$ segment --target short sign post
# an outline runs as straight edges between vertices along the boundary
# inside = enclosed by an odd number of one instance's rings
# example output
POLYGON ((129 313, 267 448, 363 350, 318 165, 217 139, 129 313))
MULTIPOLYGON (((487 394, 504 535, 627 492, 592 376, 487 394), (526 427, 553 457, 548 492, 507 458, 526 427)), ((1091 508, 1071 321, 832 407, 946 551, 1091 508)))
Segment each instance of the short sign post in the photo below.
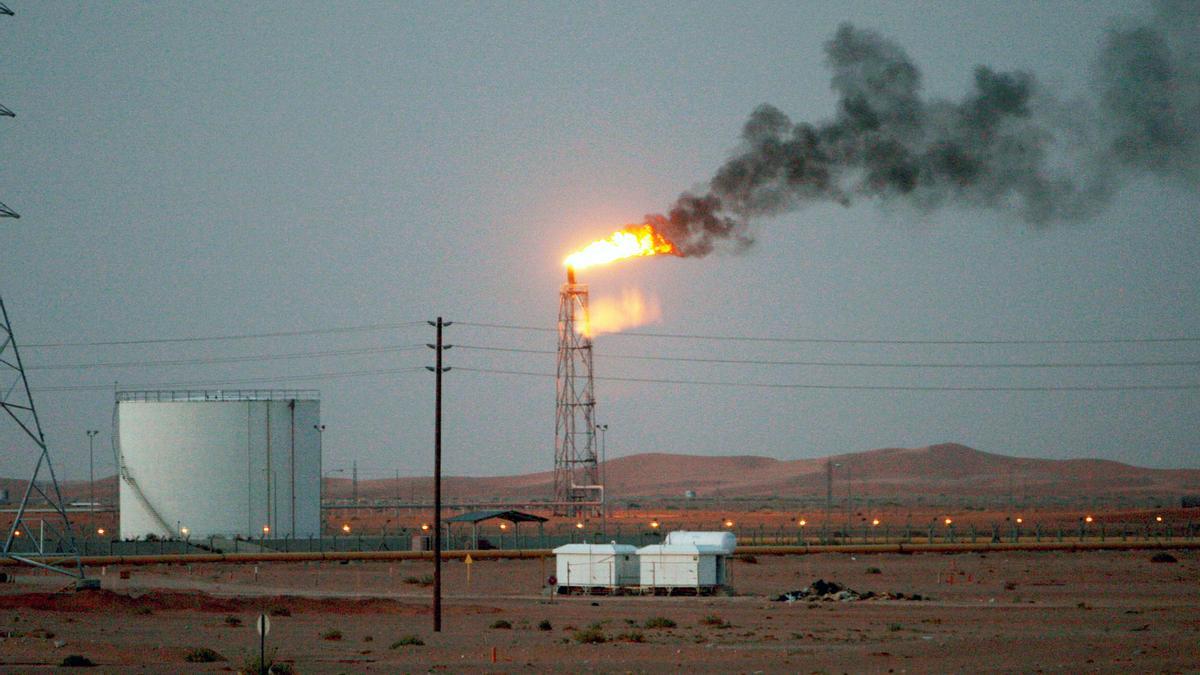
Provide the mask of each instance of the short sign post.
POLYGON ((471 574, 471 568, 474 562, 474 561, 469 553, 465 556, 464 563, 465 563, 467 572, 466 577, 467 585, 468 589, 470 588, 471 574))
POLYGON ((260 636, 260 675, 266 675, 268 670, 265 660, 265 638, 270 630, 270 622, 266 613, 261 613, 255 625, 260 636))

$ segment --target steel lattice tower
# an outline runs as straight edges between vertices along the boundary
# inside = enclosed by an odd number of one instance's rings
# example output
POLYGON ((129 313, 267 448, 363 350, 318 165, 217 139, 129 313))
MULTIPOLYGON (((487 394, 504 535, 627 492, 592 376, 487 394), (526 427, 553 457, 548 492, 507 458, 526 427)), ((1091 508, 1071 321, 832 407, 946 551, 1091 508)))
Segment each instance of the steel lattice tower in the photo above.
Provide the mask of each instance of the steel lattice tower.
POLYGON ((577 284, 573 269, 568 268, 567 282, 561 287, 558 327, 555 468, 555 514, 573 516, 586 511, 597 515, 600 511, 603 489, 599 482, 597 457, 592 340, 587 334, 588 314, 588 290, 586 284, 577 284))
MULTIPOLYGON (((79 587, 98 587, 98 581, 85 579, 79 552, 50 458, 48 448, 35 406, 7 310, 0 294, 0 412, 0 423, 5 419, 12 421, 24 436, 36 446, 37 460, 3 545, 2 555, 17 561, 79 578, 79 587), (35 539, 25 515, 35 492, 53 514, 51 519, 39 519, 40 536, 35 539), (43 470, 48 474, 48 481, 38 482, 43 470), (44 538, 45 530, 49 530, 50 542, 44 538)), ((0 202, 0 218, 20 218, 17 213, 0 202)), ((0 116, 16 117, 10 109, 0 104, 0 116)), ((0 15, 13 16, 13 12, 0 2, 0 15)))

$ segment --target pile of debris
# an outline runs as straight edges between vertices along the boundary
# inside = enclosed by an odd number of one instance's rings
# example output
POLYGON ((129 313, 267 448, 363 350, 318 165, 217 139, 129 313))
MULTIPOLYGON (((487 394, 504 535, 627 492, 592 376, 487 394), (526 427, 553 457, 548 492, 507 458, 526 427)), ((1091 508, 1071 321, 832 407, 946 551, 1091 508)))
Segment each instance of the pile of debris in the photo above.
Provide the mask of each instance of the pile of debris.
POLYGON ((925 599, 919 594, 907 594, 896 592, 886 592, 878 594, 872 591, 859 592, 836 583, 819 579, 806 588, 787 592, 776 597, 773 601, 788 602, 806 601, 813 602, 819 601, 828 602, 846 602, 875 599, 894 600, 914 600, 918 601, 925 599))

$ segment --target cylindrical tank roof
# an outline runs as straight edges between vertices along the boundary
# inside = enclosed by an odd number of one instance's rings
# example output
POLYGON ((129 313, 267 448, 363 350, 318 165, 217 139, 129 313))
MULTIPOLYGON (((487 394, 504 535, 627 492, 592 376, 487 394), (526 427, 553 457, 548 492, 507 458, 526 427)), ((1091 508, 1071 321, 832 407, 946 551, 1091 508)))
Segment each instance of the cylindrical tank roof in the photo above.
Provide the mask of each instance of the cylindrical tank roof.
POLYGON ((320 400, 319 390, 153 390, 143 391, 125 390, 116 392, 116 402, 184 402, 207 401, 259 401, 282 400, 320 400))

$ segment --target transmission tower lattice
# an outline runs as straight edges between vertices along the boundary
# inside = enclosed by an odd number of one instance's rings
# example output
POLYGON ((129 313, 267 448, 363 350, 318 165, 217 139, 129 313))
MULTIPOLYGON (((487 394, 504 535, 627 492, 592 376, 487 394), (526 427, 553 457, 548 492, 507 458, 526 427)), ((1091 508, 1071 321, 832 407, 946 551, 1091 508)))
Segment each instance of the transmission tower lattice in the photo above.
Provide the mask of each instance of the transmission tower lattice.
MULTIPOLYGON (((0 293, 0 408, 4 413, 0 418, 13 421, 23 436, 36 446, 37 460, 19 506, 10 525, 2 552, 3 556, 20 562, 78 578, 80 587, 98 587, 94 580, 86 580, 78 548, 50 459, 47 443, 39 420, 7 309, 0 293), (26 519, 26 513, 35 494, 44 504, 44 511, 51 517, 39 519, 37 537, 26 519), (38 482, 44 468, 49 481, 38 482)), ((19 218, 18 214, 0 202, 0 217, 19 218)), ((11 110, 0 104, 0 116, 16 117, 11 110)), ((12 10, 0 2, 0 15, 13 16, 12 10)))
POLYGON ((568 268, 567 282, 561 287, 558 329, 555 467, 555 514, 562 515, 599 514, 602 507, 603 487, 599 482, 597 455, 592 341, 588 334, 588 290, 587 285, 576 283, 574 269, 568 268))

